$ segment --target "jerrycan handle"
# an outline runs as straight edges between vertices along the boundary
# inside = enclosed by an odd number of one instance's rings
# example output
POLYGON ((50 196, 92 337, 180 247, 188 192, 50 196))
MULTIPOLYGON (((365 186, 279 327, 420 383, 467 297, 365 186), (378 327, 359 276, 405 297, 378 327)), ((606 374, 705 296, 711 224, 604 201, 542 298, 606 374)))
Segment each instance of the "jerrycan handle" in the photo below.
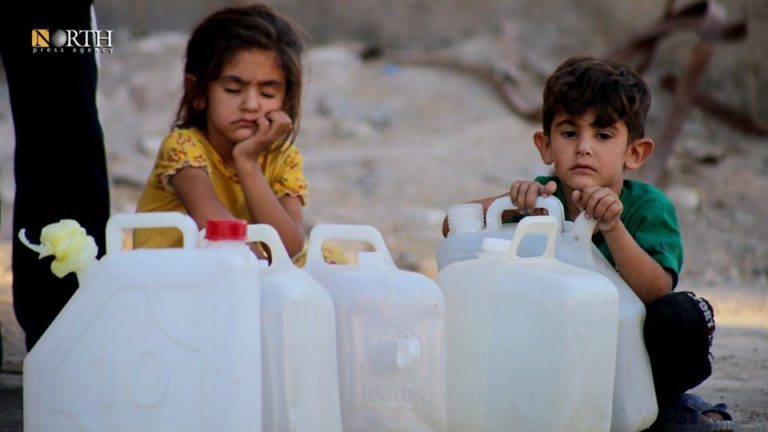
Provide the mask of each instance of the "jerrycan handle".
POLYGON ((592 236, 597 226, 597 220, 593 218, 587 218, 586 214, 583 210, 577 217, 574 222, 573 232, 573 237, 582 252, 592 264, 593 261, 591 248, 592 244, 592 236))
MULTIPOLYGON (((490 204, 486 213, 486 228, 489 230, 500 230, 502 227, 502 213, 507 210, 515 210, 519 207, 513 204, 509 195, 506 195, 497 199, 490 204)), ((546 209, 549 215, 553 217, 558 223, 558 231, 562 231, 564 224, 564 209, 561 201, 552 195, 547 197, 538 197, 536 203, 536 207, 546 209)))
POLYGON ((123 230, 129 229, 152 228, 176 228, 181 231, 183 240, 182 247, 185 249, 192 249, 196 247, 197 231, 197 227, 195 221, 190 217, 184 214, 177 212, 146 212, 142 213, 124 213, 113 215, 108 221, 106 228, 106 254, 121 252, 123 230))
MULTIPOLYGON (((266 244, 270 248, 272 262, 269 267, 281 268, 288 265, 292 265, 292 261, 287 252, 282 241, 274 227, 268 224, 251 224, 247 226, 246 239, 245 243, 261 242, 266 244)), ((198 243, 199 247, 204 247, 208 241, 206 238, 206 227, 198 232, 198 243)))
POLYGON ((375 251, 379 253, 383 256, 385 266, 391 268, 396 268, 390 253, 379 231, 374 227, 367 225, 318 224, 311 229, 308 242, 306 266, 330 265, 325 262, 322 253, 322 246, 325 241, 330 240, 349 240, 365 242, 373 246, 375 251))
POLYGON ((521 220, 512 239, 511 244, 506 256, 507 260, 523 260, 554 259, 555 255, 555 242, 558 231, 558 223, 556 219, 551 216, 530 216, 521 220), (547 238, 546 248, 543 254, 539 256, 522 258, 518 256, 517 252, 523 238, 529 234, 545 234, 547 238))
POLYGON ((247 243, 258 242, 264 243, 269 247, 271 256, 270 268, 279 268, 288 267, 293 265, 292 261, 286 250, 282 241, 274 227, 268 224, 252 224, 247 227, 247 243))

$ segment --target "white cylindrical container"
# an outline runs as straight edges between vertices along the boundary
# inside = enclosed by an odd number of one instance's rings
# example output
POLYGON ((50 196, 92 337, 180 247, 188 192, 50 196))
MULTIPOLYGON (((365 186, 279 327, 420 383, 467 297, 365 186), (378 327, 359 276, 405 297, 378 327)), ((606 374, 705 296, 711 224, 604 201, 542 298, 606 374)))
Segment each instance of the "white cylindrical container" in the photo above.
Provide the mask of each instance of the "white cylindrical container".
POLYGON ((248 253, 243 239, 223 247, 196 250, 196 226, 192 218, 178 213, 115 214, 107 224, 107 254, 92 267, 79 288, 26 358, 24 364, 24 423, 26 432, 175 430, 194 431, 260 431, 261 409, 259 267, 254 256, 248 253), (123 229, 175 227, 183 232, 184 248, 120 251, 123 229))
POLYGON ((446 418, 445 404, 446 386, 445 339, 444 328, 445 312, 443 294, 434 282, 422 275, 397 269, 379 232, 374 227, 354 225, 317 225, 310 234, 306 271, 323 285, 333 300, 336 313, 336 333, 343 428, 345 432, 366 431, 444 431, 446 418), (354 240, 366 242, 374 246, 375 252, 361 252, 355 265, 325 264, 320 248, 325 240, 354 240))
POLYGON ((482 205, 478 203, 470 203, 466 204, 461 204, 451 205, 448 210, 448 225, 451 233, 473 232, 481 230, 484 226, 484 218, 482 205))
MULTIPOLYGON (((447 237, 439 245, 436 254, 436 259, 439 270, 455 262, 475 258, 476 254, 480 251, 483 240, 488 237, 510 239, 514 236, 516 224, 502 224, 502 215, 504 211, 517 209, 508 195, 495 200, 489 207, 486 213, 487 224, 483 224, 481 204, 461 204, 450 206, 448 215, 450 232, 447 237), (452 224, 451 219, 459 221, 452 224)), ((540 197, 537 201, 537 207, 547 209, 549 214, 562 222, 564 213, 562 205, 556 197, 540 197)), ((524 242, 520 251, 523 256, 540 255, 544 242, 529 236, 524 242)))
POLYGON ((265 224, 248 226, 248 242, 258 241, 268 245, 272 262, 263 272, 261 280, 263 431, 314 431, 341 432, 341 413, 340 409, 336 349, 336 330, 333 303, 325 289, 305 272, 293 264, 274 228, 265 224))
POLYGON ((505 245, 490 243, 477 259, 457 262, 446 267, 438 274, 437 280, 446 297, 448 349, 448 430, 457 432, 521 430, 543 432, 578 431, 591 432, 608 431, 610 427, 615 367, 618 312, 618 297, 612 284, 602 275, 563 263, 555 259, 555 244, 559 223, 549 215, 522 219, 506 253, 498 251, 505 245), (521 239, 530 234, 545 235, 547 244, 540 257, 519 257, 521 239))
POLYGON ((636 432, 646 429, 655 421, 658 411, 651 367, 644 341, 643 330, 646 311, 645 306, 616 270, 610 264, 591 240, 597 222, 593 219, 587 219, 582 211, 574 223, 566 222, 563 235, 558 240, 557 257, 565 262, 600 273, 611 281, 617 290, 619 298, 619 325, 611 432, 636 432))

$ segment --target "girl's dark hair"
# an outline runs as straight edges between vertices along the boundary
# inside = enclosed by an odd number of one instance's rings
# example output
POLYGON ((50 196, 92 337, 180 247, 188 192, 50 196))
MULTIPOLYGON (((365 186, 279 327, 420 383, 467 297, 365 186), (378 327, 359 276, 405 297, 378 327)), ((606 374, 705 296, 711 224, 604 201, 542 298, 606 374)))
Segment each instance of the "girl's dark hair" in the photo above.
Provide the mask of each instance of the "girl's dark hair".
POLYGON ((182 128, 195 127, 199 129, 206 129, 206 109, 194 109, 193 102, 200 96, 206 97, 209 84, 219 78, 224 65, 232 59, 239 50, 252 48, 274 51, 277 56, 286 81, 283 109, 291 119, 294 126, 291 132, 270 151, 278 149, 284 145, 289 145, 294 140, 299 127, 302 95, 302 71, 301 56, 304 46, 304 33, 299 26, 286 17, 280 15, 265 5, 255 4, 247 6, 224 8, 205 18, 194 30, 187 44, 184 75, 193 77, 194 80, 185 79, 186 84, 173 127, 182 128))
POLYGON ((551 126, 555 116, 560 112, 575 116, 583 115, 591 108, 596 114, 595 125, 599 127, 610 126, 620 119, 626 123, 630 142, 643 137, 646 117, 651 105, 651 93, 642 78, 626 66, 613 61, 581 56, 576 56, 564 61, 548 79, 544 88, 542 116, 544 132, 549 137, 551 126))

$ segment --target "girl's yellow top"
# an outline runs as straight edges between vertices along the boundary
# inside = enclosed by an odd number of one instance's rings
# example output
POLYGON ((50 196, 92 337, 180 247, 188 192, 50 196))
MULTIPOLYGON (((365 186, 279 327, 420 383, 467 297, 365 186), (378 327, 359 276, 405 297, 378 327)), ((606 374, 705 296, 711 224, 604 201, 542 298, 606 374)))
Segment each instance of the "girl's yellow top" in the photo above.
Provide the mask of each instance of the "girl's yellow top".
MULTIPOLYGON (((187 167, 196 167, 205 169, 209 176, 218 199, 235 217, 253 223, 238 176, 234 169, 226 165, 201 131, 195 128, 174 130, 163 141, 157 155, 156 161, 137 206, 137 212, 172 211, 187 213, 185 208, 170 182, 170 178, 181 169, 187 167)), ((300 197, 303 206, 307 200, 308 183, 303 173, 303 159, 298 149, 292 145, 283 150, 269 154, 265 165, 262 154, 259 160, 267 180, 275 195, 280 198, 286 195, 300 197)), ((180 247, 182 242, 181 233, 175 229, 143 229, 134 231, 133 248, 180 247)), ((324 248, 323 252, 327 261, 341 263, 347 262, 340 252, 324 248)), ((293 259, 303 263, 304 252, 293 259)))

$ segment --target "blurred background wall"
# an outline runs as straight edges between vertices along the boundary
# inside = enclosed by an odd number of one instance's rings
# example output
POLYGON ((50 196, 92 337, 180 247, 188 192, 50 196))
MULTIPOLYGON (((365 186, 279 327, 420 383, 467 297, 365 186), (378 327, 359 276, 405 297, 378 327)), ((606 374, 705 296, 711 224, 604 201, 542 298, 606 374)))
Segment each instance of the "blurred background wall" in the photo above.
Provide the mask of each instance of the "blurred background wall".
MULTIPOLYGON (((543 32, 560 33, 564 44, 578 44, 583 38, 606 37, 605 43, 616 39, 616 35, 641 28, 659 16, 664 7, 665 1, 606 0, 578 1, 543 0, 389 0, 267 0, 267 4, 294 18, 305 27, 317 42, 342 39, 353 39, 394 47, 441 44, 455 41, 467 36, 492 29, 505 19, 512 20, 524 27, 522 33, 528 38, 536 38, 543 32)), ((196 21, 217 8, 227 5, 249 3, 245 1, 202 0, 98 0, 97 5, 100 26, 104 28, 128 27, 136 34, 166 30, 189 31, 196 21)))
MULTIPOLYGON (((475 35, 497 32, 503 22, 511 23, 516 30, 520 49, 531 55, 546 59, 558 59, 576 53, 600 54, 629 36, 648 28, 662 16, 668 0, 583 0, 577 1, 541 0, 266 0, 267 4, 295 19, 307 30, 315 44, 339 41, 354 41, 387 49, 419 48, 426 49, 450 45, 475 35)), ((749 28, 748 40, 739 43, 718 45, 712 62, 701 86, 708 94, 753 113, 759 118, 768 119, 768 16, 768 0, 719 0, 731 19, 746 18, 749 28)), ((241 0, 98 0, 96 4, 100 29, 120 29, 132 37, 163 31, 189 32, 199 19, 221 6, 248 3, 241 0)), ((695 35, 682 33, 665 40, 656 53, 655 70, 658 74, 679 72, 685 64, 688 52, 695 41, 695 35)), ((677 9, 693 2, 688 0, 675 0, 677 9)))

